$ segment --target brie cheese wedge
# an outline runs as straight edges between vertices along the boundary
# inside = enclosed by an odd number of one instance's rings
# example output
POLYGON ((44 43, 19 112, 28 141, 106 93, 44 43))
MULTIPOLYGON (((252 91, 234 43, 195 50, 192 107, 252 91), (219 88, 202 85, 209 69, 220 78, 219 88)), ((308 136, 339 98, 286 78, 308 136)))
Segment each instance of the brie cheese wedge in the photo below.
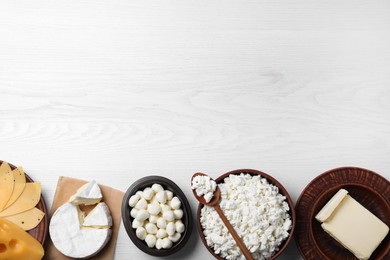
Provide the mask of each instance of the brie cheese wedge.
POLYGON ((105 203, 104 202, 100 202, 85 218, 83 224, 82 222, 82 227, 86 227, 105 228, 109 227, 108 228, 112 226, 112 218, 109 209, 105 203))
POLYGON ((75 205, 79 205, 81 204, 88 205, 92 205, 96 204, 100 202, 102 198, 102 194, 100 189, 96 181, 92 180, 92 181, 87 183, 78 189, 76 193, 69 199, 69 202, 75 205))
MULTIPOLYGON (((84 224, 80 223, 78 206, 68 202, 58 208, 52 217, 49 228, 50 236, 54 245, 60 252, 69 257, 76 258, 86 258, 94 256, 103 249, 110 239, 112 232, 111 228, 92 228, 84 229, 80 227, 84 224)), ((99 213, 104 206, 99 206, 99 209, 97 210, 90 216, 90 214, 86 217, 87 221, 89 216, 89 221, 100 226, 104 226, 111 222, 110 220, 99 213)))

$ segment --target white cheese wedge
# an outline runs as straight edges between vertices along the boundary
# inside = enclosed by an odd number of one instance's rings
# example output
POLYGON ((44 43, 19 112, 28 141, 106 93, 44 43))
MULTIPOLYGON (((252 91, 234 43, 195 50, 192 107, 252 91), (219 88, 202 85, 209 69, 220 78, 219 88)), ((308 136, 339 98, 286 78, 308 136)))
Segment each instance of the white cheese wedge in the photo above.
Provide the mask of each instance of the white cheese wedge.
POLYGON ((92 181, 87 183, 78 189, 76 193, 69 199, 69 202, 75 205, 79 205, 81 204, 88 205, 92 205, 96 204, 100 202, 102 198, 102 194, 100 189, 96 181, 92 180, 92 181))
MULTIPOLYGON (((349 195, 344 195, 344 198, 336 205, 331 213, 321 225, 326 232, 351 252, 359 259, 368 259, 388 233, 389 229, 385 223, 384 223, 349 195)), ((330 210, 326 208, 324 212, 328 212, 330 210)), ((325 215, 318 217, 321 219, 325 215)), ((337 197, 334 201, 339 200, 337 197)))
POLYGON ((108 207, 104 202, 100 202, 85 218, 83 223, 82 224, 83 227, 94 227, 98 228, 107 227, 111 227, 112 225, 112 219, 109 208, 108 207))
MULTIPOLYGON (((83 258, 92 257, 102 250, 109 240, 112 233, 112 229, 107 229, 93 228, 83 229, 80 227, 82 223, 79 222, 78 206, 76 206, 68 202, 58 208, 52 217, 49 228, 50 236, 55 247, 63 254, 69 257, 76 258, 83 258)), ((104 226, 106 221, 98 224, 104 226)))

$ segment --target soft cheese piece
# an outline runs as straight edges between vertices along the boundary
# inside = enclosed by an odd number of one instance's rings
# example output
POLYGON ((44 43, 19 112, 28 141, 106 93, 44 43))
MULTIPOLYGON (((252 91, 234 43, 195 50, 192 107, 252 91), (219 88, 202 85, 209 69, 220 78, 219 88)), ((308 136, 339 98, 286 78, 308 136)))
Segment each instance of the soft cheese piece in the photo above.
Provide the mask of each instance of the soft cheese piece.
POLYGON ((329 217, 321 225, 324 230, 347 249, 360 259, 368 259, 388 233, 389 229, 385 223, 384 223, 349 195, 346 195, 335 208, 329 217))
POLYGON ((348 191, 344 189, 340 189, 327 203, 320 211, 315 217, 319 222, 324 222, 327 218, 331 217, 330 216, 336 208, 345 197, 348 193, 348 191))
POLYGON ((39 260, 43 258, 44 254, 44 250, 41 244, 35 239, 18 226, 7 220, 3 218, 0 218, 0 259, 15 260, 27 259, 32 260, 39 260))
POLYGON ((17 214, 5 217, 4 218, 12 222, 20 227, 25 230, 29 230, 35 228, 42 220, 45 214, 45 213, 38 209, 38 208, 35 207, 31 209, 17 214))
POLYGON ((40 199, 41 191, 41 184, 38 182, 34 183, 26 183, 25 187, 21 195, 20 196, 12 205, 0 212, 0 217, 2 217, 14 215, 25 211, 34 208, 38 203, 40 199))
POLYGON ((13 191, 10 198, 4 208, 6 208, 13 204, 20 196, 22 193, 24 189, 26 184, 26 180, 24 172, 22 168, 23 167, 18 167, 18 168, 12 171, 12 172, 14 179, 14 186, 13 191))
POLYGON ((104 227, 108 227, 112 226, 112 218, 108 206, 103 202, 98 203, 95 208, 86 216, 82 225, 84 227, 94 227, 99 228, 104 227))
MULTIPOLYGON (((112 233, 111 229, 95 229, 91 228, 85 229, 80 228, 79 218, 77 209, 78 207, 68 202, 58 208, 52 217, 49 228, 50 236, 55 246, 60 252, 69 257, 78 258, 85 258, 94 256, 106 245, 110 238, 112 233)), ((106 223, 100 223, 103 225, 106 223)))
POLYGON ((10 198, 12 194, 14 187, 14 177, 12 173, 11 169, 8 163, 4 162, 3 162, 0 167, 0 212, 4 209, 10 198))
POLYGON ((93 205, 98 203, 101 201, 102 197, 101 191, 96 181, 92 180, 92 181, 87 183, 78 189, 77 191, 69 200, 72 204, 77 205, 83 204, 86 205, 93 205))

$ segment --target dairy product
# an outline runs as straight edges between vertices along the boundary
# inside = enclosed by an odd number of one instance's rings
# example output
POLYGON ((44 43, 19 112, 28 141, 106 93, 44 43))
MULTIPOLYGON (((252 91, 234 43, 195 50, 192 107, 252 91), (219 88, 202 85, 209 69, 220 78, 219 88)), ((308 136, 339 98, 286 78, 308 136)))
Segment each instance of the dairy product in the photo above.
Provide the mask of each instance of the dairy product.
POLYGON ((350 196, 348 195, 346 190, 340 189, 317 215, 316 218, 318 221, 322 222, 321 226, 326 232, 351 252, 359 259, 368 259, 388 233, 389 229, 386 224, 369 211, 358 202, 350 196))
MULTIPOLYGON (((223 183, 218 184, 221 194, 220 206, 226 216, 251 253, 254 259, 268 259, 272 257, 279 248, 280 244, 289 236, 289 232, 292 224, 289 212, 289 206, 284 196, 280 194, 278 188, 270 183, 264 178, 257 175, 253 176, 242 173, 238 175, 232 174, 225 178, 223 183)), ((213 207, 204 206, 201 211, 200 221, 207 244, 218 254, 225 259, 245 259, 228 230, 213 207)))
POLYGON ((210 202, 213 197, 215 191, 217 186, 216 182, 209 177, 210 176, 202 175, 198 175, 193 178, 191 188, 196 191, 196 194, 201 197, 202 195, 207 203, 210 202))
POLYGON ((166 190, 159 184, 154 184, 150 187, 146 187, 143 191, 138 191, 130 197, 128 203, 131 208, 130 215, 133 219, 132 224, 132 228, 136 229, 136 237, 144 241, 149 248, 165 249, 171 248, 175 242, 179 241, 181 235, 184 231, 185 227, 181 220, 184 214, 181 208, 181 201, 170 191, 166 190))
POLYGON ((3 218, 0 218, 0 259, 15 260, 20 260, 24 259, 33 260, 39 260, 43 258, 44 254, 44 250, 41 244, 34 238, 29 234, 15 224, 3 218))

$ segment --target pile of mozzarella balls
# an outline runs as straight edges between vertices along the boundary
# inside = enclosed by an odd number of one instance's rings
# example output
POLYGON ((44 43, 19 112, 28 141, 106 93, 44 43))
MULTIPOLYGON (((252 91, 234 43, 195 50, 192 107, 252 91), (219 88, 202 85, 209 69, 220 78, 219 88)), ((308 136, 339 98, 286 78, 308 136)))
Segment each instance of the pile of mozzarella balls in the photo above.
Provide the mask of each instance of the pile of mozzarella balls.
POLYGON ((183 216, 183 211, 181 208, 181 201, 170 191, 165 189, 159 184, 153 184, 152 186, 146 188, 142 191, 137 191, 129 200, 129 206, 132 208, 130 212, 131 217, 134 218, 131 228, 136 229, 136 236, 140 239, 146 242, 147 246, 151 248, 155 247, 158 249, 168 249, 181 238, 181 234, 185 231, 185 226, 181 220, 183 216))

